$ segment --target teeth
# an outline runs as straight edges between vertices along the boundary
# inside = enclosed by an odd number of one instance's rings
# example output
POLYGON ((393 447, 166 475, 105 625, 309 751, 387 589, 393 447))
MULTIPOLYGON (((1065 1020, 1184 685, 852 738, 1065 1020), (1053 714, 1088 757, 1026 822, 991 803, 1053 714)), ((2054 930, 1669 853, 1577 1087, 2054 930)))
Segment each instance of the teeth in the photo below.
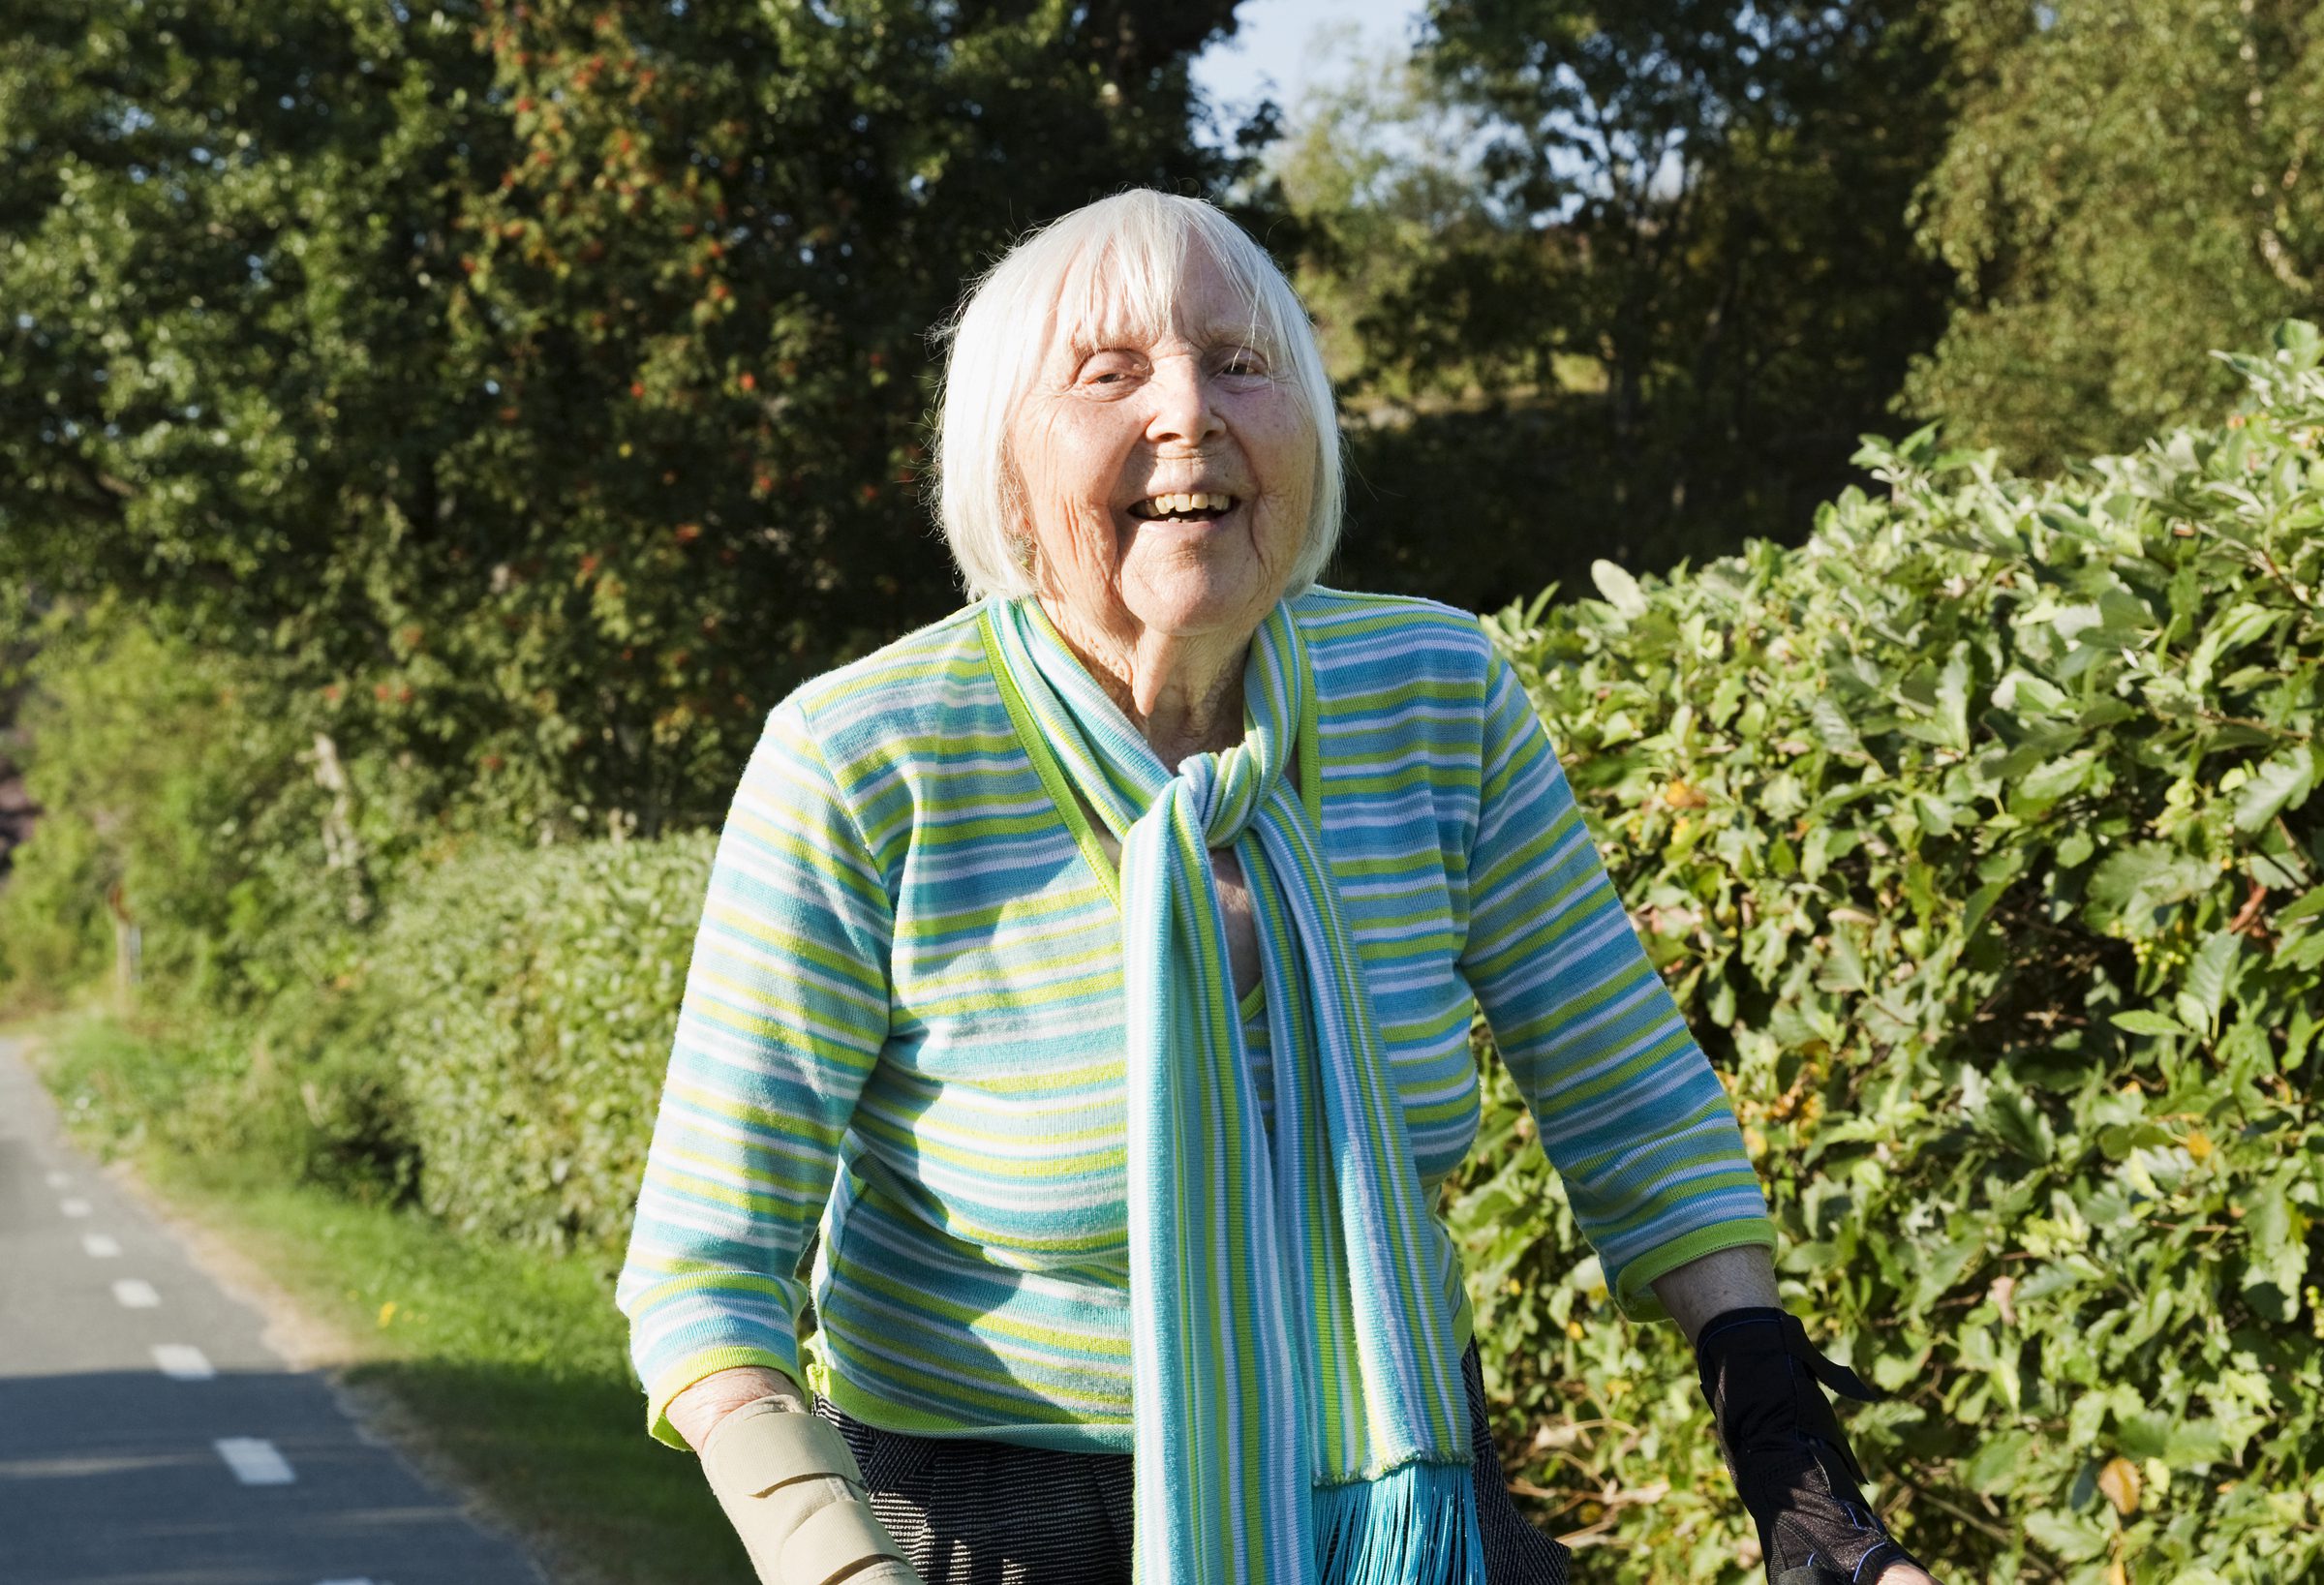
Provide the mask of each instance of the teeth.
POLYGON ((1140 503, 1135 509, 1140 516, 1154 517, 1207 510, 1226 511, 1232 507, 1233 498, 1228 494, 1208 492, 1182 492, 1157 495, 1140 503))

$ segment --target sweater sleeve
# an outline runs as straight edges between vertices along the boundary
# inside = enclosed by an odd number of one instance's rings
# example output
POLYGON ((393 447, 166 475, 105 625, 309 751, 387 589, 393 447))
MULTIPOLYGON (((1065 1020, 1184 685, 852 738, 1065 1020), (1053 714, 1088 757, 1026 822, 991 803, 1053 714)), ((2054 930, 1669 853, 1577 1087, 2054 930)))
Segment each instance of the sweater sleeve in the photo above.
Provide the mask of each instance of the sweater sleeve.
POLYGON ((772 1365, 802 1381, 796 1325, 808 1294, 795 1269, 833 1187, 839 1144, 888 1033, 891 906, 882 877, 795 700, 776 709, 746 768, 717 845, 616 1301, 630 1323, 630 1354, 646 1388, 649 1433, 673 1447, 686 1447, 665 1416, 670 1399, 708 1374, 738 1365, 772 1365))
POLYGON ((1722 1085, 1636 934, 1537 716, 1507 660, 1492 650, 1485 674, 1479 815, 1468 862, 1469 920, 1460 963, 1585 1235, 1598 1253, 1616 1307, 1636 1320, 1667 1314, 1646 1284, 1679 1265, 1720 1248, 1776 1242, 1763 1196, 1722 1085))

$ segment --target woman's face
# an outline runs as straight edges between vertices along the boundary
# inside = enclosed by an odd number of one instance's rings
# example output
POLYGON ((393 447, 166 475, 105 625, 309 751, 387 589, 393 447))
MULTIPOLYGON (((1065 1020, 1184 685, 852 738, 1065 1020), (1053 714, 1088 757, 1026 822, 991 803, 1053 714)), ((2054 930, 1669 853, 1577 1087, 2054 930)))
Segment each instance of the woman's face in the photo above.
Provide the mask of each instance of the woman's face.
POLYGON ((1158 637, 1246 639, 1282 594, 1303 543, 1316 476, 1316 442, 1300 412, 1288 373, 1251 341, 1249 310, 1208 255, 1198 247, 1190 259, 1173 324, 1159 334, 1114 335, 1081 347, 1056 336, 1011 426, 1009 454, 1028 510, 1035 588, 1080 628, 1129 643, 1158 637))

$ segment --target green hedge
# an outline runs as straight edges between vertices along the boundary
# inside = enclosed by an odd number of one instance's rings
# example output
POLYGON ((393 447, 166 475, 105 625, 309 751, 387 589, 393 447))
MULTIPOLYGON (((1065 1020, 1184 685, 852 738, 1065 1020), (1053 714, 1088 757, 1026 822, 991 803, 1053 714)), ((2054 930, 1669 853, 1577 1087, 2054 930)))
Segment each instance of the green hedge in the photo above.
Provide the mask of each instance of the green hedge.
POLYGON ((646 841, 604 841, 538 849, 474 849, 410 883, 392 901, 367 955, 362 993, 384 1010, 383 1045, 400 1079, 401 1104, 418 1162, 418 1192, 426 1208, 460 1230, 574 1251, 611 1269, 627 1237, 715 848, 713 833, 646 841))
MULTIPOLYGON (((1602 564, 1599 600, 1502 614, 1491 625, 1530 687, 1648 947, 1726 1077, 1786 1237, 1780 1264, 1791 1307, 1896 1397, 1852 1415, 1886 1509, 1945 1579, 2251 1581, 2308 1577, 2324 1565, 2324 1369, 2314 1261, 2324 1167, 2314 1034, 2324 1010, 2324 799, 2313 799, 2324 710, 2324 382, 2315 329, 2288 323, 2269 356, 2231 359, 2252 386, 2244 413, 2039 485, 1995 474, 1990 456, 1937 452, 1928 433, 1861 453, 1889 497, 1843 496, 1796 553, 1766 547, 1644 585, 1602 564)), ((1503 1432, 1548 1522, 1612 1543, 1594 1577, 1630 1581, 1743 1578, 1744 1538, 1673 1328, 1610 1326, 1603 1287, 1504 1081, 1452 1207, 1470 1260, 1503 1432)))

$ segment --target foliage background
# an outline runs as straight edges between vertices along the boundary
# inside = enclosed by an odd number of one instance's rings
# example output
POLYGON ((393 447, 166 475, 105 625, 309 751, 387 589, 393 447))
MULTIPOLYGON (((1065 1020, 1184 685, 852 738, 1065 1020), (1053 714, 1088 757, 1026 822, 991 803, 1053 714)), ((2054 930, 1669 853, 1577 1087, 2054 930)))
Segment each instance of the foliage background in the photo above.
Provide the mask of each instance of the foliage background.
MULTIPOLYGON (((223 1155, 608 1278, 627 1221, 716 825, 764 712, 797 681, 936 614, 957 598, 922 504, 933 321, 1023 227, 1132 182, 1212 196, 1267 239, 1317 311, 1357 476, 1340 584, 1422 593, 1481 611, 1527 677, 1641 930, 1731 1088, 1787 1232, 1789 1299, 1899 1398, 1855 1417, 1896 1522, 1960 1579, 2291 1578, 2318 1562, 2316 1058, 2319 475, 2315 334, 2324 254, 2311 145, 2324 114, 2317 8, 2288 0, 1783 5, 1435 0, 1414 50, 1303 105, 1212 125, 1186 70, 1236 6, 842 0, 819 7, 325 0, 0 0, 0 727, 44 811, 0 886, 0 999, 13 1009, 111 995, 168 1059, 78 1061, 60 1076, 81 1119, 126 1146, 223 1155)), ((1671 1330, 1615 1324, 1517 1104, 1481 1044, 1496 1099, 1448 1211, 1467 1243, 1509 1467, 1602 1578, 1744 1580, 1748 1548, 1671 1330)))
MULTIPOLYGON (((2272 356, 2234 359, 2255 390, 2248 411, 2041 482, 1998 472, 1993 452, 1944 451, 1928 433, 1865 450, 1886 495, 1844 494, 1796 553, 1766 545, 1658 581, 1601 567, 1602 600, 1499 614, 1494 630, 1520 667, 1650 949, 1724 1075, 1785 1231, 1785 1287, 1896 1400, 1853 1417, 1917 1545, 1964 1577, 2209 1581, 2302 1577, 2316 1566, 2324 1467, 2316 1267, 2324 1144, 2316 1111, 2324 931, 2324 826, 2312 798, 2324 705, 2324 342, 2294 322, 2272 356)), ((1512 1435, 1530 1439, 1529 1478, 1622 1542, 1610 1578, 1715 1578, 1739 1542, 1678 1337, 1605 1325, 1605 1291, 1504 1078, 1453 1205, 1512 1435)))

